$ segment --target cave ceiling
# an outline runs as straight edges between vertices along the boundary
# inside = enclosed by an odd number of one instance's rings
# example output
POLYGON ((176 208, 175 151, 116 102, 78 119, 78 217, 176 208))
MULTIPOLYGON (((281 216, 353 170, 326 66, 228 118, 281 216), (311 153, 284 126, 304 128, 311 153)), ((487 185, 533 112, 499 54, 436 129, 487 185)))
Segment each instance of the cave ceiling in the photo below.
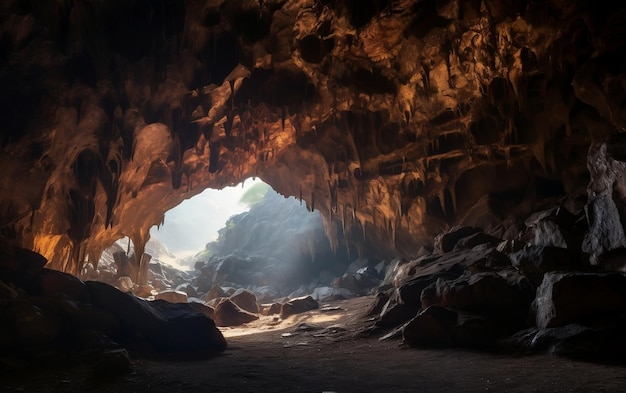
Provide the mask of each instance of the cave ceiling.
POLYGON ((624 129, 626 11, 620 2, 563 1, 357 0, 327 1, 299 0, 11 1, 0 4, 0 223, 3 239, 41 252, 54 268, 77 273, 85 259, 97 260, 102 250, 120 237, 129 236, 141 254, 151 226, 161 222, 166 211, 207 188, 223 188, 257 176, 283 195, 299 197, 310 209, 320 210, 332 242, 408 256, 438 233, 455 224, 477 225, 492 229, 551 202, 579 209, 584 203, 589 176, 585 161, 590 144, 624 129))

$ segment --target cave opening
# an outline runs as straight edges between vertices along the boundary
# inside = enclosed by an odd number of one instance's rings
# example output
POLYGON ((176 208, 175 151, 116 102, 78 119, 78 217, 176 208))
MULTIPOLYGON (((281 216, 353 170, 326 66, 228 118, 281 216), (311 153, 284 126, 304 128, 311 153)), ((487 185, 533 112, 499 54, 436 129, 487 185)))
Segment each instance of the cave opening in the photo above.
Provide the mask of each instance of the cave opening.
MULTIPOLYGON (((346 241, 333 245, 320 213, 298 199, 281 195, 260 179, 253 177, 235 186, 218 189, 207 189, 166 212, 161 223, 150 228, 150 238, 143 249, 142 262, 138 264, 134 243, 130 237, 121 238, 104 251, 95 270, 93 264, 87 265, 80 278, 105 282, 120 290, 150 301, 159 300, 203 304, 213 309, 217 327, 230 329, 237 326, 233 334, 257 332, 281 311, 280 304, 294 298, 311 298, 311 303, 307 307, 320 306, 327 302, 367 295, 382 283, 389 262, 349 251, 346 241), (221 303, 228 300, 236 305, 223 313, 221 303), (144 282, 140 282, 142 263, 146 269, 144 282)), ((339 314, 316 315, 310 322, 330 322, 338 318, 339 314)))

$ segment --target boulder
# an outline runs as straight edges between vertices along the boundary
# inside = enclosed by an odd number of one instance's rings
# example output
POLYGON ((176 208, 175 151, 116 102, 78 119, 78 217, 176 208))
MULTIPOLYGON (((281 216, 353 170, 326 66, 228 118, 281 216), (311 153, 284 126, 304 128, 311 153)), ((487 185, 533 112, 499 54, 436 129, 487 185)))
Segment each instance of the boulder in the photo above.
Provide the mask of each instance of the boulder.
POLYGON ((94 281, 86 282, 92 302, 95 306, 107 311, 116 317, 121 327, 120 339, 130 342, 144 340, 157 350, 162 351, 220 351, 226 347, 226 343, 221 333, 216 327, 212 319, 196 311, 186 303, 170 303, 161 299, 151 303, 130 294, 124 293, 107 284, 94 281))
POLYGON ((310 296, 303 296, 293 299, 292 299, 282 305, 281 310, 281 318, 285 319, 286 318, 291 315, 302 313, 308 311, 319 308, 319 303, 310 296))
POLYGON ((444 253, 452 251, 456 245, 459 240, 480 232, 483 230, 480 228, 468 226, 453 226, 448 232, 437 235, 434 240, 434 246, 436 251, 440 253, 444 253))
POLYGON ((538 330, 532 339, 529 347, 534 350, 546 352, 550 354, 584 360, 616 361, 623 362, 623 355, 626 350, 626 339, 623 333, 626 326, 623 322, 619 324, 614 324, 607 326, 589 326, 578 324, 570 324, 558 327, 538 330))
POLYGON ((418 306, 422 306, 421 299, 423 290, 440 279, 445 280, 452 280, 458 278, 464 271, 457 265, 455 266, 459 268, 454 268, 449 270, 433 273, 415 277, 409 280, 397 289, 398 299, 400 303, 409 305, 418 306))
POLYGON ((203 313, 196 311, 197 306, 186 303, 172 303, 163 300, 159 300, 152 302, 148 302, 166 322, 154 325, 154 332, 150 334, 151 343, 157 350, 170 352, 215 351, 220 351, 226 348, 227 344, 221 332, 218 330, 214 321, 203 313))
POLYGON ((206 305, 215 309, 220 303, 224 301, 230 299, 227 297, 220 297, 218 298, 212 299, 211 301, 205 302, 205 306, 206 305))
POLYGON ((215 312, 214 308, 211 307, 198 302, 192 301, 191 300, 188 304, 193 310, 202 314, 212 319, 213 320, 215 320, 215 312))
POLYGON ((436 297, 428 300, 427 304, 422 304, 423 309, 434 304, 453 309, 466 311, 482 315, 490 315, 505 319, 512 318, 519 322, 525 320, 534 296, 534 290, 530 283, 517 273, 513 273, 508 277, 494 273, 477 273, 479 274, 466 275, 452 281, 438 280, 434 285, 436 289, 436 297))
POLYGON ((380 313, 380 318, 376 321, 375 326, 384 329, 394 328, 403 324, 415 317, 420 308, 412 305, 398 304, 392 297, 385 305, 380 313))
POLYGON ((491 246, 496 246, 503 240, 499 238, 482 232, 477 232, 465 237, 458 240, 453 249, 453 251, 461 250, 466 249, 471 249, 476 246, 485 244, 491 246))
POLYGON ((230 300, 242 309, 254 314, 258 313, 259 309, 256 296, 252 291, 246 289, 240 288, 235 291, 229 298, 230 300))
POLYGON ((431 306, 423 310, 407 323, 403 330, 403 340, 407 345, 421 348, 446 347, 452 346, 456 344, 456 330, 458 313, 443 307, 437 306, 431 306))
POLYGON ((380 280, 373 278, 369 275, 364 274, 356 272, 358 273, 346 273, 339 277, 335 278, 332 282, 332 288, 343 288, 348 290, 353 293, 360 293, 364 291, 372 288, 376 286, 380 283, 380 280))
POLYGON ((313 299, 319 302, 326 302, 331 301, 348 299, 354 297, 351 291, 345 288, 336 288, 324 286, 315 288, 315 289, 311 295, 313 299))
POLYGON ((626 273, 626 248, 616 248, 605 253, 599 256, 597 260, 598 266, 605 270, 610 271, 616 271, 626 273))
POLYGON ((576 224, 577 218, 564 207, 560 207, 544 212, 537 213, 526 220, 526 224, 530 229, 533 235, 532 243, 537 246, 550 246, 564 248, 571 250, 580 250, 583 239, 583 231, 576 224))
POLYGON ((582 250, 589 254, 591 264, 597 264, 599 256, 613 249, 626 247, 626 237, 620 214, 620 208, 623 208, 624 200, 617 197, 624 192, 615 188, 623 188, 624 178, 626 171, 626 163, 613 157, 621 154, 614 154, 621 148, 615 149, 612 145, 612 141, 593 144, 589 147, 587 158, 587 165, 590 175, 590 181, 588 185, 588 201, 585 207, 589 225, 589 229, 583 240, 582 250), (616 203, 615 196, 620 206, 619 208, 616 203))
POLYGON ((573 259, 571 254, 567 249, 553 246, 548 246, 526 245, 523 249, 511 254, 512 265, 517 269, 533 283, 538 287, 541 283, 546 272, 557 271, 572 271, 580 268, 580 264, 577 260, 573 259))
POLYGON ((209 289, 205 296, 205 301, 208 302, 214 299, 218 298, 227 297, 227 293, 224 291, 222 287, 216 284, 209 289))
POLYGON ((219 303, 215 308, 215 320, 217 325, 226 327, 229 326, 238 326, 259 319, 258 315, 254 314, 242 309, 229 299, 226 299, 219 303))
POLYGON ((363 315, 365 317, 379 317, 386 303, 389 301, 389 295, 383 292, 378 292, 363 315))
POLYGON ((167 301, 171 303, 188 303, 188 297, 187 293, 180 291, 171 290, 167 290, 159 293, 154 298, 158 300, 163 300, 167 301))
POLYGON ((89 293, 84 282, 76 277, 70 274, 50 269, 43 268, 38 275, 40 291, 37 294, 44 296, 55 296, 59 295, 64 296, 68 296, 80 302, 88 302, 89 297, 89 293))
POLYGON ((544 275, 543 281, 538 289, 535 301, 536 325, 542 329, 570 324, 612 314, 626 313, 626 275, 618 273, 549 272, 544 275))
POLYGON ((175 290, 180 292, 184 292, 187 294, 188 298, 194 297, 198 297, 198 293, 192 284, 188 283, 182 283, 175 288, 175 290))
POLYGON ((87 303, 79 302, 67 296, 34 296, 28 298, 30 302, 44 313, 57 319, 64 333, 70 335, 82 330, 98 330, 111 337, 119 336, 120 332, 120 324, 113 314, 87 303))
POLYGON ((273 303, 263 310, 263 315, 267 315, 266 316, 279 314, 281 313, 282 303, 276 302, 274 303, 273 303))

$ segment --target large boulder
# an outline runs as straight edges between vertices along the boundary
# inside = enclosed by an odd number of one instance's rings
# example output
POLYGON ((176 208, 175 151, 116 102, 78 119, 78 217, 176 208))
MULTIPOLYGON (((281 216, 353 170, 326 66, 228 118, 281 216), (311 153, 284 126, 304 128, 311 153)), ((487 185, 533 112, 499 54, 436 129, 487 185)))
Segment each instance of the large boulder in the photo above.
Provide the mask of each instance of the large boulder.
POLYGON ((466 226, 454 226, 449 230, 445 233, 440 234, 436 236, 434 240, 434 244, 435 250, 441 253, 449 252, 453 250, 459 240, 468 237, 477 233, 482 232, 481 228, 466 226))
POLYGON ((419 312, 416 316, 403 326, 402 330, 403 340, 407 345, 421 348, 446 347, 454 346, 474 348, 484 348, 490 346, 502 335, 502 331, 487 318, 470 313, 461 312, 435 305, 426 308, 419 312))
POLYGON ((226 346, 226 342, 212 320, 185 303, 173 304, 162 300, 156 301, 152 304, 131 294, 124 293, 107 284, 94 281, 86 282, 92 301, 95 306, 103 309, 114 315, 121 325, 120 339, 131 343, 137 340, 144 339, 157 350, 166 351, 223 350, 226 346))
POLYGON ((555 327, 613 314, 626 313, 626 275, 619 273, 549 272, 544 275, 543 281, 538 289, 535 301, 536 325, 540 328, 546 328, 555 327))
POLYGON ((391 297, 383 307, 379 317, 375 324, 377 327, 385 329, 400 326, 416 316, 419 310, 419 307, 413 305, 401 304, 397 303, 397 299, 391 297))
POLYGON ((255 294, 251 291, 243 288, 239 288, 229 297, 231 301, 242 309, 246 311, 254 314, 259 313, 259 309, 257 299, 255 294))
POLYGON ((538 287, 541 283, 546 272, 557 271, 571 271, 580 269, 580 261, 573 258, 571 252, 564 248, 553 246, 541 246, 528 244, 523 249, 511 254, 512 265, 538 287))
POLYGON ((447 347, 456 344, 456 328, 458 316, 458 312, 439 306, 432 306, 423 310, 407 323, 403 330, 403 339, 406 345, 424 348, 433 347, 447 347))
POLYGON ((258 315, 249 312, 239 307, 239 306, 229 299, 225 299, 215 306, 215 320, 217 325, 225 327, 234 326, 238 326, 259 319, 258 315))
POLYGON ((188 296, 186 292, 179 291, 173 290, 167 290, 158 293, 155 297, 155 299, 160 300, 164 300, 171 303, 188 303, 188 296))
POLYGON ((41 294, 45 296, 52 296, 61 295, 68 296, 78 301, 84 302, 88 301, 89 295, 85 283, 76 277, 70 274, 50 269, 43 268, 39 274, 41 289, 41 294))
POLYGON ((528 218, 525 223, 532 233, 532 244, 539 246, 551 246, 569 249, 570 251, 581 250, 584 225, 578 225, 580 222, 579 218, 571 213, 564 207, 559 207, 548 210, 535 213, 528 218))
POLYGON ((506 318, 517 316, 518 320, 526 317, 534 295, 533 287, 518 274, 512 273, 508 276, 495 273, 477 273, 479 274, 466 275, 452 281, 439 280, 433 285, 436 289, 435 295, 422 304, 423 308, 436 304, 448 308, 466 311, 482 315, 488 315, 506 318))
POLYGON ((319 302, 327 302, 331 301, 348 299, 354 296, 352 292, 348 289, 344 288, 336 288, 325 286, 315 288, 315 289, 311 295, 313 299, 319 302))
POLYGON ((310 296, 304 296, 292 299, 282 305, 281 310, 281 318, 285 319, 286 318, 291 315, 297 314, 312 310, 319 308, 319 303, 314 299, 310 296))
POLYGON ((152 344, 159 350, 164 351, 209 351, 222 350, 226 348, 227 344, 223 336, 216 326, 215 322, 204 313, 196 310, 198 306, 187 303, 173 303, 162 301, 147 302, 166 322, 155 325, 155 331, 151 335, 152 344))

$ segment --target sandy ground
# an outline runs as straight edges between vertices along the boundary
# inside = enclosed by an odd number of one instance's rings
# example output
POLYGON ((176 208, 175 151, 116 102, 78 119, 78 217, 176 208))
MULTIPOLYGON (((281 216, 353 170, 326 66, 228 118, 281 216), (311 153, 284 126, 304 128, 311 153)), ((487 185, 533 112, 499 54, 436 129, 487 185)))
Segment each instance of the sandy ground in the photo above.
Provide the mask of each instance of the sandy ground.
POLYGON ((118 377, 95 380, 88 366, 40 370, 31 370, 27 373, 4 376, 0 391, 17 392, 150 392, 154 393, 201 392, 425 392, 626 392, 626 367, 574 361, 547 355, 519 355, 486 353, 458 350, 424 350, 404 347, 399 339, 380 341, 374 336, 354 335, 365 325, 361 316, 371 299, 360 298, 329 304, 327 308, 288 318, 285 322, 268 316, 244 328, 223 329, 229 344, 228 350, 211 358, 188 360, 133 356, 133 370, 118 377), (303 332, 302 327, 317 328, 303 332))

